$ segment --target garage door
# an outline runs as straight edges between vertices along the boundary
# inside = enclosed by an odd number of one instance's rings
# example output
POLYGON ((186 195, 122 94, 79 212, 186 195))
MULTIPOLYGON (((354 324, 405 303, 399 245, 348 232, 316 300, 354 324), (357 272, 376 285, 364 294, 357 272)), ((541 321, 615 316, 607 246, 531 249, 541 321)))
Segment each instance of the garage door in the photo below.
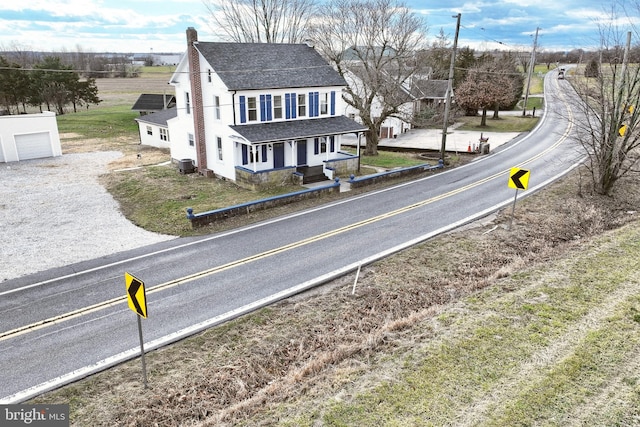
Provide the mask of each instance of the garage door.
POLYGON ((47 157, 53 157, 53 151, 49 132, 39 132, 41 133, 24 134, 15 136, 15 142, 19 160, 23 160, 47 157))

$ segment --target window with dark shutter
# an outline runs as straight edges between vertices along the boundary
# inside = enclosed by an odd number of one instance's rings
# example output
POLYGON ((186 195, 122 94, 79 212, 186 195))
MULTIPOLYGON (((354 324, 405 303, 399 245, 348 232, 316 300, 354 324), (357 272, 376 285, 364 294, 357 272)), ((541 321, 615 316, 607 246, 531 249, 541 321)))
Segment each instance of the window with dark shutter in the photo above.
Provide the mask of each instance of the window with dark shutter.
MULTIPOLYGON (((246 123, 246 97, 244 96, 240 96, 239 98, 240 122, 242 123, 246 123)), ((245 164, 247 163, 242 163, 245 164)))
POLYGON ((272 100, 271 95, 260 95, 260 105, 261 117, 261 121, 272 121, 272 100))
POLYGON ((330 95, 331 96, 330 103, 330 115, 333 116, 336 114, 336 110, 335 112, 336 106, 336 92, 334 91, 332 91, 330 95))
POLYGON ((243 144, 241 147, 242 153, 242 164, 245 165, 248 163, 248 151, 247 146, 243 144))

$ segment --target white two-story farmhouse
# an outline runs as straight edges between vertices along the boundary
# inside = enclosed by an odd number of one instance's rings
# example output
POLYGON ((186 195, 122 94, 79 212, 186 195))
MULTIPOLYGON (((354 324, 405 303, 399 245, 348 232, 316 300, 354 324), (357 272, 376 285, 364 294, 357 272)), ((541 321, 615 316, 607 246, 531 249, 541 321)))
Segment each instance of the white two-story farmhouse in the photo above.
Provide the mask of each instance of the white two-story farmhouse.
POLYGON ((362 135, 366 128, 345 116, 341 92, 347 83, 321 56, 316 50, 304 44, 228 43, 198 42, 196 30, 190 27, 187 31, 187 50, 170 81, 175 88, 177 116, 167 120, 172 158, 180 162, 191 159, 199 172, 208 176, 216 176, 234 181, 243 186, 254 188, 261 185, 270 185, 307 180, 311 176, 323 175, 331 179, 336 173, 345 174, 357 169, 357 157, 341 151, 341 136, 347 134, 362 135))

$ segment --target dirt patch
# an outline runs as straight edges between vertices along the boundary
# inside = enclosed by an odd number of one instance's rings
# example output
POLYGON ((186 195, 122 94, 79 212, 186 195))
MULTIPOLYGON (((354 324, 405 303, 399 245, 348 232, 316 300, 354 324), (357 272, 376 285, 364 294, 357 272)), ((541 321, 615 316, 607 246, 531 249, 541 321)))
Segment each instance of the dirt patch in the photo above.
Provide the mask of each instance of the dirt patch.
POLYGON ((108 168, 110 171, 144 166, 155 165, 165 162, 170 161, 170 154, 169 149, 162 149, 144 145, 134 138, 124 136, 110 139, 104 139, 100 138, 88 139, 76 134, 60 134, 63 154, 99 152, 116 150, 122 152, 122 157, 109 163, 108 168))
POLYGON ((73 385, 42 400, 66 402, 73 398, 74 423, 81 425, 192 425, 274 425, 281 415, 270 410, 300 395, 322 399, 325 393, 333 394, 354 377, 366 373, 372 364, 399 348, 429 339, 428 332, 412 333, 414 326, 437 314, 440 309, 523 269, 543 263, 579 249, 582 243, 604 231, 636 220, 635 208, 640 202, 640 193, 631 182, 620 184, 626 193, 607 198, 585 193, 578 172, 547 189, 519 202, 512 230, 506 230, 511 209, 500 213, 491 221, 479 222, 463 231, 442 236, 363 269, 354 295, 352 296, 353 276, 342 278, 323 287, 211 330, 179 344, 148 354, 151 389, 145 392, 134 378, 139 378, 139 362, 128 363, 73 385))

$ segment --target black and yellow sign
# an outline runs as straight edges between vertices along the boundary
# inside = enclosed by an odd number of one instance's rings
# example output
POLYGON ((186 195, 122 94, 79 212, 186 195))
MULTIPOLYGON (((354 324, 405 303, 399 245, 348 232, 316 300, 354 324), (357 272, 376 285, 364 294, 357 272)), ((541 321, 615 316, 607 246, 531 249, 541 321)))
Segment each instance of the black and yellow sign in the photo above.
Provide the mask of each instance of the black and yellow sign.
POLYGON ((132 275, 125 273, 125 282, 127 291, 128 307, 142 317, 147 318, 147 313, 146 294, 144 284, 143 282, 132 275))
POLYGON ((520 190, 526 190, 527 188, 530 175, 530 171, 528 170, 518 168, 514 167, 515 168, 511 168, 509 176, 508 186, 515 189, 520 190))
POLYGON ((619 130, 619 132, 618 132, 621 137, 624 137, 627 131, 628 127, 627 125, 623 125, 619 130))

